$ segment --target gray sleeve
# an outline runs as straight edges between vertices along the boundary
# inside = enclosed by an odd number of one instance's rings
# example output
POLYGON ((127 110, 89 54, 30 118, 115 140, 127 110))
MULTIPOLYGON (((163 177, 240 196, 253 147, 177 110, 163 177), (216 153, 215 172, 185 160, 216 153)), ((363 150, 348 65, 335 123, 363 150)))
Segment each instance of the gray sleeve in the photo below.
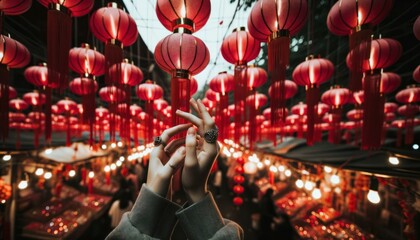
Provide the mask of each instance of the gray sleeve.
POLYGON ((189 240, 207 239, 220 240, 224 239, 235 240, 243 239, 243 231, 240 226, 232 221, 223 219, 213 198, 210 192, 203 200, 184 209, 179 210, 176 214, 179 220, 179 223, 184 231, 189 240))
POLYGON ((141 190, 137 199, 131 211, 124 214, 122 219, 118 226, 108 235, 106 239, 141 239, 139 240, 148 239, 169 239, 177 220, 175 214, 175 213, 180 207, 180 206, 154 193, 148 189, 145 184, 141 189, 141 190))

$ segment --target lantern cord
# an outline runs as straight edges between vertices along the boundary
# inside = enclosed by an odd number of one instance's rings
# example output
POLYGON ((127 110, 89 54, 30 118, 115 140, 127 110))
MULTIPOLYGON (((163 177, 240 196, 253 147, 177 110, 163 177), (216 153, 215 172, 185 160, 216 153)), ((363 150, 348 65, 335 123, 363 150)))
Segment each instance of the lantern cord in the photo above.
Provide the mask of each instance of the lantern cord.
POLYGON ((2 126, 0 129, 0 137, 2 142, 4 143, 6 138, 8 137, 9 125, 9 73, 6 65, 2 64, 0 64, 0 125, 2 126))

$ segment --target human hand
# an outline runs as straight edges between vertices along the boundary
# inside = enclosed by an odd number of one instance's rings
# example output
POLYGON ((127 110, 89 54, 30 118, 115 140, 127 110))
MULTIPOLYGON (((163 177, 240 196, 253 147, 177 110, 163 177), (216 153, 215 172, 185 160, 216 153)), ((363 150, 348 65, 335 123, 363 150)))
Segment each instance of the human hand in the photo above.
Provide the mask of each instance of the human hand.
POLYGON ((167 145, 166 144, 170 139, 173 136, 181 132, 186 130, 193 125, 189 124, 181 124, 168 129, 164 130, 160 136, 161 141, 156 144, 160 144, 154 147, 150 155, 150 161, 148 170, 148 174, 146 184, 151 191, 163 197, 167 194, 171 178, 181 164, 184 159, 186 152, 185 146, 181 146, 184 142, 175 140, 167 145), (168 147, 168 150, 164 151, 164 147, 168 147), (174 150, 176 151, 172 154, 169 154, 174 150))
MULTIPOLYGON (((207 190, 207 182, 212 165, 218 154, 218 146, 217 141, 211 141, 215 139, 204 138, 197 141, 197 133, 195 128, 191 127, 187 130, 186 140, 185 138, 186 153, 182 176, 182 182, 184 190, 192 202, 198 202, 206 196, 207 190)), ((201 100, 196 101, 192 98, 189 102, 198 114, 198 116, 179 110, 177 110, 176 114, 194 124, 198 129, 199 135, 204 136, 204 134, 210 130, 217 130, 215 123, 201 100)), ((212 136, 217 139, 217 134, 212 136)))

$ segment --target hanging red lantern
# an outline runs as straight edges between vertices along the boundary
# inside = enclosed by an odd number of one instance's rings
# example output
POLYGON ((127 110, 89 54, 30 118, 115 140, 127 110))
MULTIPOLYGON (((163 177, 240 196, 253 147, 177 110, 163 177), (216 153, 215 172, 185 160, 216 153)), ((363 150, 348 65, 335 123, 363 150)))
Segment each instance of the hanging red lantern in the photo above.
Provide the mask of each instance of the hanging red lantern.
MULTIPOLYGON (((3 35, 0 35, 0 125, 3 126, 0 130, 0 138, 3 142, 8 135, 9 125, 8 114, 9 112, 8 105, 10 97, 9 94, 9 77, 8 68, 18 68, 26 66, 29 62, 30 58, 30 54, 26 47, 17 41, 3 35)), ((7 3, 2 3, 3 6, 0 5, 0 10, 5 8, 7 4, 11 6, 10 1, 7 3)), ((1 18, 0 23, 1 25, 1 18)))
POLYGON ((71 112, 77 109, 77 104, 73 101, 69 99, 64 99, 57 102, 57 107, 63 111, 61 112, 64 112, 66 116, 66 124, 67 128, 66 141, 66 145, 69 146, 71 145, 71 127, 72 125, 70 119, 71 112))
MULTIPOLYGON (((0 2, 0 10, 1 14, 8 15, 19 15, 29 10, 32 4, 32 0, 4 0, 0 2)), ((3 30, 2 27, 0 30, 3 30)))
MULTIPOLYGON (((139 98, 140 99, 144 101, 145 101, 145 109, 148 116, 148 126, 154 126, 152 125, 153 121, 153 101, 157 99, 162 98, 163 94, 163 90, 160 86, 153 83, 149 81, 146 81, 148 82, 139 85, 136 93, 139 98)), ((146 139, 149 143, 153 141, 153 128, 149 127, 148 130, 147 134, 146 139)))
POLYGON ((157 64, 165 71, 171 74, 171 88, 172 122, 173 126, 177 125, 185 121, 177 116, 175 112, 179 109, 183 111, 189 112, 190 89, 191 89, 190 83, 191 75, 195 75, 202 71, 207 65, 210 58, 208 49, 202 40, 190 34, 180 33, 175 32, 161 40, 157 45, 155 49, 155 59, 157 64))
POLYGON ((365 46, 368 52, 370 51, 372 30, 371 27, 378 24, 388 15, 392 8, 393 0, 388 0, 381 2, 371 0, 361 1, 339 1, 334 4, 329 13, 327 19, 327 27, 332 33, 340 36, 349 35, 349 44, 351 52, 350 53, 349 60, 354 67, 351 70, 350 90, 357 91, 362 89, 362 62, 368 59, 369 56, 359 50, 359 45, 365 46))
POLYGON ((385 94, 386 94, 390 93, 394 91, 400 86, 401 82, 401 77, 397 74, 390 72, 385 72, 381 74, 381 78, 380 93, 385 94))
POLYGON ((125 92, 118 88, 114 86, 109 86, 111 87, 104 87, 99 90, 99 95, 101 99, 109 104, 110 118, 109 122, 110 124, 109 129, 110 127, 110 140, 111 142, 115 142, 116 137, 117 123, 118 125, 116 114, 117 103, 121 102, 125 100, 126 96, 125 92))
POLYGON ((76 78, 72 81, 70 82, 69 87, 70 91, 77 95, 84 96, 84 95, 95 94, 98 89, 98 85, 96 81, 90 78, 86 78, 82 77, 84 78, 76 78))
POLYGON ((267 73, 263 68, 252 65, 250 65, 246 70, 246 87, 250 90, 256 89, 257 88, 261 86, 266 82, 268 77, 267 74, 267 73))
MULTIPOLYGON (((135 20, 130 15, 118 8, 117 4, 111 1, 107 6, 99 9, 91 15, 89 23, 90 28, 96 38, 105 43, 105 69, 109 69, 114 64, 120 64, 123 60, 123 55, 122 48, 134 44, 138 36, 138 32, 135 20)), ((115 84, 106 71, 105 80, 106 84, 111 85, 115 84)))
POLYGON ((252 9, 248 21, 248 27, 251 35, 258 40, 262 42, 268 42, 268 70, 272 80, 272 84, 279 82, 279 88, 275 87, 270 97, 271 101, 270 103, 273 114, 281 110, 280 119, 274 118, 274 114, 272 116, 272 125, 277 125, 282 121, 284 121, 286 116, 283 111, 285 106, 284 91, 284 84, 286 67, 289 65, 289 58, 290 52, 289 45, 290 37, 298 32, 305 24, 308 12, 307 0, 296 1, 276 0, 259 0, 252 9))
POLYGON ((188 31, 195 32, 201 29, 205 25, 208 20, 210 16, 211 5, 210 0, 188 0, 182 1, 168 0, 158 0, 156 4, 156 13, 159 20, 165 28, 171 31, 181 27, 187 29, 188 31))
POLYGON ((263 94, 255 92, 254 94, 250 95, 246 98, 246 102, 248 107, 249 117, 249 127, 250 131, 248 133, 249 146, 251 150, 257 138, 257 131, 258 127, 256 123, 256 117, 259 113, 259 109, 265 105, 269 99, 263 94))
POLYGON ((315 141, 314 140, 314 127, 320 120, 316 118, 317 104, 319 101, 319 86, 330 79, 334 71, 334 67, 331 61, 327 59, 319 58, 315 58, 311 55, 312 56, 307 57, 306 61, 298 65, 293 72, 293 79, 298 85, 305 86, 306 90, 306 102, 308 106, 308 122, 307 143, 308 145, 312 145, 315 141))
MULTIPOLYGON (((42 105, 45 104, 46 99, 45 95, 35 91, 33 92, 27 93, 23 95, 23 100, 33 107, 34 111, 33 113, 37 116, 45 116, 40 110, 42 105)), ((35 123, 34 121, 34 125, 36 125, 34 129, 35 133, 34 142, 34 146, 37 148, 39 145, 39 136, 41 129, 41 120, 37 117, 35 123)))
MULTIPOLYGON (((7 90, 8 94, 8 99, 6 100, 9 100, 17 97, 17 93, 15 89, 13 87, 9 86, 8 87, 8 92, 7 90)), ((2 94, 0 90, 0 99, 2 96, 2 94)))
POLYGON ((341 119, 341 114, 342 106, 350 100, 351 94, 349 90, 345 88, 341 88, 337 86, 323 93, 321 97, 322 102, 330 105, 331 109, 331 114, 335 116, 333 122, 331 123, 329 137, 329 142, 336 144, 340 142, 341 135, 340 134, 340 126, 339 126, 341 119))
POLYGON ((70 69, 77 73, 81 74, 83 77, 100 76, 105 73, 105 59, 104 55, 97 51, 90 48, 89 44, 85 43, 81 43, 81 47, 77 47, 73 48, 69 51, 69 65, 70 69))
POLYGON ((88 14, 93 7, 95 1, 91 0, 69 0, 65 1, 59 0, 38 0, 41 4, 48 8, 47 45, 47 56, 49 81, 49 85, 54 88, 59 88, 63 90, 68 84, 68 54, 71 47, 71 41, 72 21, 71 17, 78 17, 88 14))
POLYGON ((209 110, 207 111, 211 111, 216 107, 216 103, 212 101, 207 98, 203 98, 202 101, 203 105, 209 110))
POLYGON ((245 179, 242 175, 235 175, 233 178, 233 179, 236 184, 240 184, 244 183, 245 179))
POLYGON ((399 106, 395 103, 391 102, 386 102, 384 105, 384 112, 387 113, 395 113, 397 111, 398 107, 399 106))
POLYGON ((139 106, 135 104, 132 104, 129 109, 131 118, 131 122, 130 127, 132 130, 134 134, 134 147, 137 147, 138 145, 138 139, 139 139, 137 122, 136 120, 141 112, 142 112, 142 108, 139 106))
POLYGON ((399 108, 399 112, 400 114, 402 113, 405 117, 405 125, 406 131, 405 140, 405 144, 412 144, 412 143, 414 139, 414 117, 418 110, 418 106, 414 103, 416 103, 420 101, 420 87, 418 87, 414 85, 410 85, 405 89, 402 90, 397 93, 395 97, 397 101, 403 103, 407 104, 405 107, 400 110, 399 108))
POLYGON ((245 30, 245 27, 241 27, 236 29, 223 40, 221 48, 221 52, 224 59, 230 63, 235 65, 234 76, 234 90, 235 88, 234 100, 235 106, 238 110, 235 110, 234 120, 235 124, 235 133, 234 138, 235 142, 239 142, 240 133, 239 135, 241 122, 243 122, 246 120, 243 112, 239 110, 239 106, 237 105, 247 97, 246 81, 246 77, 247 71, 245 71, 247 63, 251 61, 257 57, 260 51, 260 47, 261 43, 254 38, 250 33, 245 30))
POLYGON ((238 184, 233 187, 233 192, 238 195, 242 194, 244 191, 244 187, 238 184))
POLYGON ((13 99, 9 101, 9 108, 13 109, 12 110, 20 112, 25 110, 29 107, 28 103, 23 100, 18 98, 19 99, 13 99))
POLYGON ((190 96, 192 96, 196 93, 198 89, 198 85, 197 81, 193 76, 190 81, 190 96))
POLYGON ((418 39, 416 40, 420 40, 420 16, 418 16, 415 21, 413 25, 413 32, 415 36, 418 39))
POLYGON ((238 207, 242 205, 243 203, 243 199, 240 197, 235 197, 233 200, 233 204, 238 207))

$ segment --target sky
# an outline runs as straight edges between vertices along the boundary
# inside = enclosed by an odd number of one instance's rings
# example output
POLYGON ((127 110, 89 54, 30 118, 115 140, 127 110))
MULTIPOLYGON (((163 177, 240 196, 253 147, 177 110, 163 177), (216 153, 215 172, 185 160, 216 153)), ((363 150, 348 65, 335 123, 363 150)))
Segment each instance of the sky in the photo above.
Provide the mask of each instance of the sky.
MULTIPOLYGON (((245 11, 242 9, 238 11, 235 18, 232 23, 230 28, 228 28, 229 24, 232 20, 236 7, 236 3, 231 4, 228 0, 211 1, 211 14, 209 20, 203 28, 192 34, 204 41, 210 52, 210 61, 207 67, 200 73, 194 76, 198 83, 198 90, 201 90, 205 85, 209 81, 220 72, 227 71, 233 74, 233 69, 231 64, 224 60, 220 52, 220 48, 225 34, 230 34, 236 27, 247 26, 247 17, 252 8, 249 8, 245 11)), ((156 0, 123 0, 124 3, 130 15, 135 19, 139 33, 142 38, 151 52, 153 52, 157 43, 166 36, 171 34, 158 20, 155 9, 156 4, 156 0)))

